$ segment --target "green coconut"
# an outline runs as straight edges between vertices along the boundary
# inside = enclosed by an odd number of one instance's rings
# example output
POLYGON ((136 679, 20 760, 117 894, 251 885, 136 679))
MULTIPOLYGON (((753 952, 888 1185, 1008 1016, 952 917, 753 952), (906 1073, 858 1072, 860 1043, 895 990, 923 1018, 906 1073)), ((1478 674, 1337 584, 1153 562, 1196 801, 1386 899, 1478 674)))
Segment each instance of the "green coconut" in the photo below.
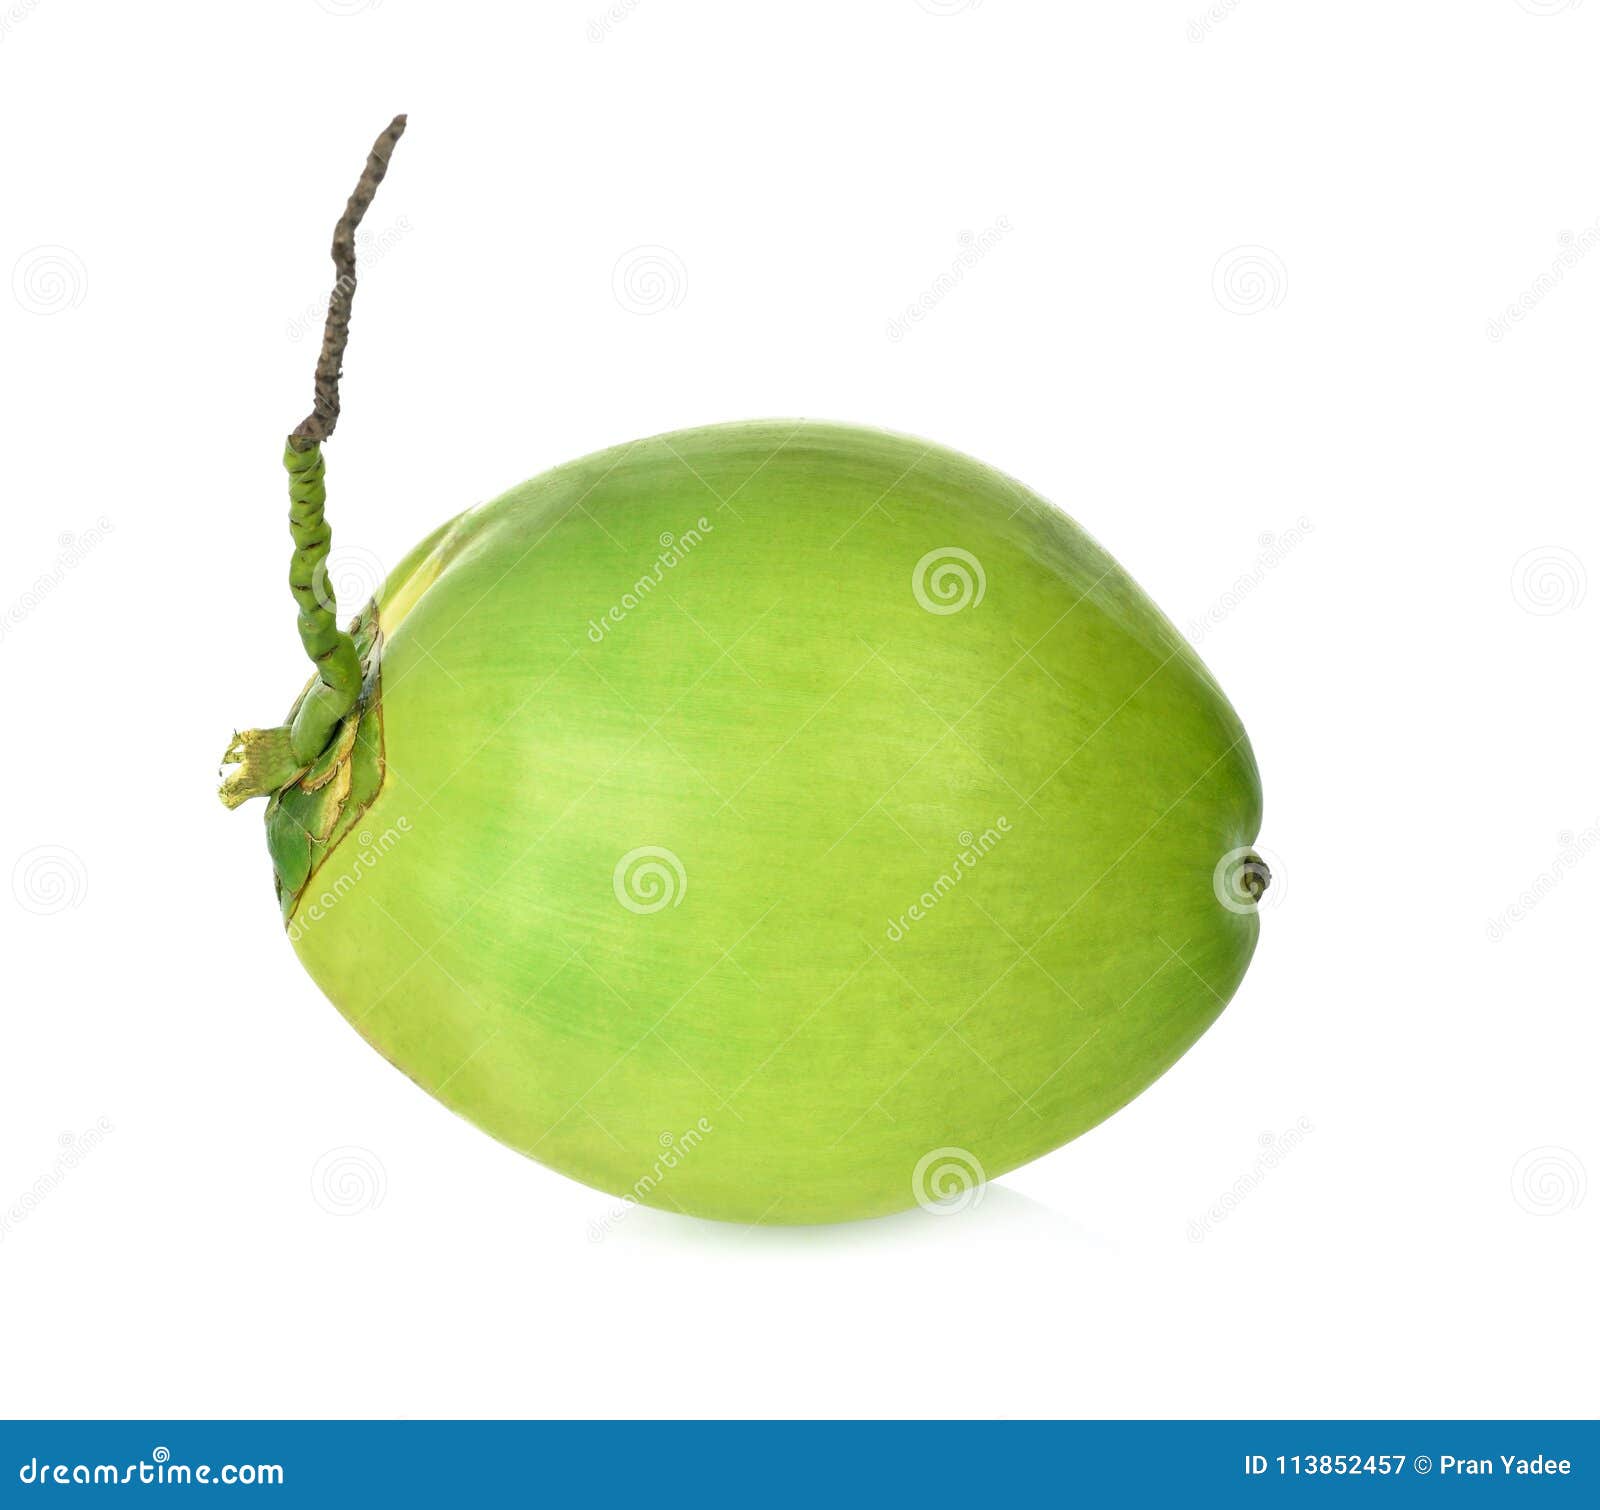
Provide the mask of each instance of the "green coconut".
POLYGON ((1134 582, 1076 523, 1013 479, 934 443, 860 427, 791 419, 714 425, 636 441, 563 465, 451 520, 410 553, 346 631, 336 629, 327 577, 321 443, 331 431, 353 279, 353 233, 404 119, 380 139, 334 244, 340 267, 313 413, 288 444, 302 636, 319 670, 284 727, 236 737, 225 801, 264 794, 275 883, 291 944, 322 991, 370 1043, 432 1095, 493 1136, 552 1168, 630 1201, 736 1222, 832 1222, 950 1201, 1090 1129, 1152 1083, 1214 1022, 1242 979, 1258 937, 1260 779, 1242 723, 1190 646, 1134 582))

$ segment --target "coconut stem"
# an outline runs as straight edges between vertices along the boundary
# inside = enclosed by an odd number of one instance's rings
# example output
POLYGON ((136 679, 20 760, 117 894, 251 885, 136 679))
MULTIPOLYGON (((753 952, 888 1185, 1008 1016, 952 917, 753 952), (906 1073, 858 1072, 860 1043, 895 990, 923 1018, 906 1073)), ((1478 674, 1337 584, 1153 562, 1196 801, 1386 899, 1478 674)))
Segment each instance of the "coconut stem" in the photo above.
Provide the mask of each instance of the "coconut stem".
POLYGON ((332 539, 323 511, 326 499, 321 443, 333 434, 340 413, 339 388, 356 284, 356 232, 387 171, 393 147, 406 128, 406 115, 400 114, 377 138, 332 237, 331 254, 336 270, 314 382, 314 408, 289 436, 283 460, 290 474, 291 532, 296 548, 291 562, 290 583, 299 607, 298 628, 303 647, 317 669, 318 679, 299 709, 292 725, 290 743, 295 759, 307 764, 322 752, 337 725, 353 709, 361 691, 362 670, 352 637, 338 628, 336 594, 325 570, 332 539))
POLYGON ((322 346, 315 371, 313 410, 290 435, 289 446, 296 451, 307 451, 333 434, 340 412, 339 386, 356 284, 356 232, 387 171, 392 150, 407 126, 407 116, 398 114, 374 142, 361 175, 334 230, 331 252, 337 275, 329 300, 322 346))
POLYGON ((290 474, 290 529, 296 548, 291 560, 290 584, 299 608, 297 627, 303 647, 317 669, 317 678, 297 711, 291 726, 290 747, 298 763, 309 764, 326 746, 335 729, 357 703, 364 675, 352 636, 338 628, 335 594, 326 569, 331 546, 331 530, 325 520, 324 464, 319 444, 307 450, 286 447, 283 461, 290 474))
POLYGON ((340 413, 339 388, 356 284, 356 232, 386 173, 394 146, 406 128, 406 115, 397 115, 374 143, 357 184, 334 230, 331 254, 336 269, 314 381, 313 409, 288 437, 283 459, 290 476, 290 527, 295 546, 289 580, 299 608, 297 625, 302 644, 318 676, 301 702, 290 726, 236 734, 222 762, 235 768, 221 787, 222 801, 230 807, 277 790, 296 779, 324 750, 340 723, 358 703, 362 685, 362 666, 352 637, 338 628, 336 595, 326 573, 332 534, 325 517, 326 497, 321 443, 333 433, 340 413))

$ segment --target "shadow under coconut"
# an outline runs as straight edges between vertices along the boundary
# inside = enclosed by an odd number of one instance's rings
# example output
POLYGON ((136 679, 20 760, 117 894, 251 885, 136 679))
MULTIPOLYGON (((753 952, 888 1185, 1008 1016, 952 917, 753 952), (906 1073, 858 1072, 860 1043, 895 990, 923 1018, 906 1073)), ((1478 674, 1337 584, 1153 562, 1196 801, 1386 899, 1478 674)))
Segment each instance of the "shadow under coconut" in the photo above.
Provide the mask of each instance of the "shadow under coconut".
POLYGON ((960 1209, 932 1211, 917 1208, 873 1219, 818 1225, 748 1225, 699 1219, 641 1206, 632 1208, 606 1232, 603 1240, 644 1249, 800 1253, 870 1250, 924 1245, 941 1239, 967 1241, 1017 1237, 1112 1250, 1119 1246, 1115 1240, 1088 1228, 1050 1206, 998 1184, 988 1184, 977 1201, 960 1209))

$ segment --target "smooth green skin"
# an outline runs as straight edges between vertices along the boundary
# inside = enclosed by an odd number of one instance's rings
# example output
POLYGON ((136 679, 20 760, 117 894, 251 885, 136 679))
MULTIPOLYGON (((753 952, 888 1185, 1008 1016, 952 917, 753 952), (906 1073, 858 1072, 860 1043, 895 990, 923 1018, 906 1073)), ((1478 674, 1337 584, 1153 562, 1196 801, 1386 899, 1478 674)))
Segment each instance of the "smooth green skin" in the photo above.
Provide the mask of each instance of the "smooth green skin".
POLYGON ((598 453, 549 472, 445 525, 392 573, 380 603, 387 776, 376 803, 312 879, 289 931, 320 987, 371 1043, 444 1104, 511 1146, 591 1186, 668 1209, 740 1222, 813 1223, 876 1216, 913 1205, 919 1159, 954 1146, 994 1178, 1090 1129, 1162 1074, 1219 1014, 1247 969, 1259 921, 1219 905, 1212 874, 1220 859, 1257 836, 1259 777, 1240 721, 1191 648, 1126 574, 1071 521, 1015 482, 967 457, 901 435, 813 422, 772 421, 690 429, 598 453), (984 597, 954 613, 929 613, 913 595, 912 571, 928 552, 954 545, 978 558, 984 597), (642 914, 622 906, 613 879, 620 858, 643 845, 671 850, 688 879, 675 904, 642 914), (703 516, 710 527, 597 644, 589 630, 703 516), (907 909, 951 874, 964 841, 990 828, 1001 837, 915 920, 907 909))

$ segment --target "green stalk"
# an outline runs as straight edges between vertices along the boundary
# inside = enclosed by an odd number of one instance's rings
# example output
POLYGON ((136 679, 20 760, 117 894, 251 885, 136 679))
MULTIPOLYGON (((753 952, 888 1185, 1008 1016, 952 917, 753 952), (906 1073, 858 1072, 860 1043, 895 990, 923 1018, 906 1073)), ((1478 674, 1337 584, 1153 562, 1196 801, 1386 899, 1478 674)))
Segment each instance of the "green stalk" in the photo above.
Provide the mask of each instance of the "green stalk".
POLYGON ((283 461, 290 474, 290 529, 296 548, 291 560, 289 581, 299 605, 297 625, 302 645, 319 674, 297 711, 290 727, 290 748, 295 760, 306 766, 325 749, 336 727, 355 706, 363 684, 362 666, 352 637, 338 628, 335 595, 326 571, 332 536, 325 519, 324 465, 319 444, 302 451, 286 445, 283 461))
POLYGON ((399 114, 379 136, 334 232, 331 251, 337 274, 330 298, 322 346, 315 371, 313 409, 288 437, 283 462, 290 475, 290 530, 295 545, 289 583, 297 601, 299 638, 318 674, 287 726, 236 733, 222 764, 235 767, 219 789, 223 803, 230 808, 279 790, 298 779, 328 746, 338 726, 356 706, 362 688, 362 666, 351 636, 338 628, 335 594, 325 572, 332 538, 324 513, 326 498, 321 443, 332 435, 340 413, 339 386, 356 285, 355 234, 386 173, 394 145, 406 128, 406 117, 399 114))

